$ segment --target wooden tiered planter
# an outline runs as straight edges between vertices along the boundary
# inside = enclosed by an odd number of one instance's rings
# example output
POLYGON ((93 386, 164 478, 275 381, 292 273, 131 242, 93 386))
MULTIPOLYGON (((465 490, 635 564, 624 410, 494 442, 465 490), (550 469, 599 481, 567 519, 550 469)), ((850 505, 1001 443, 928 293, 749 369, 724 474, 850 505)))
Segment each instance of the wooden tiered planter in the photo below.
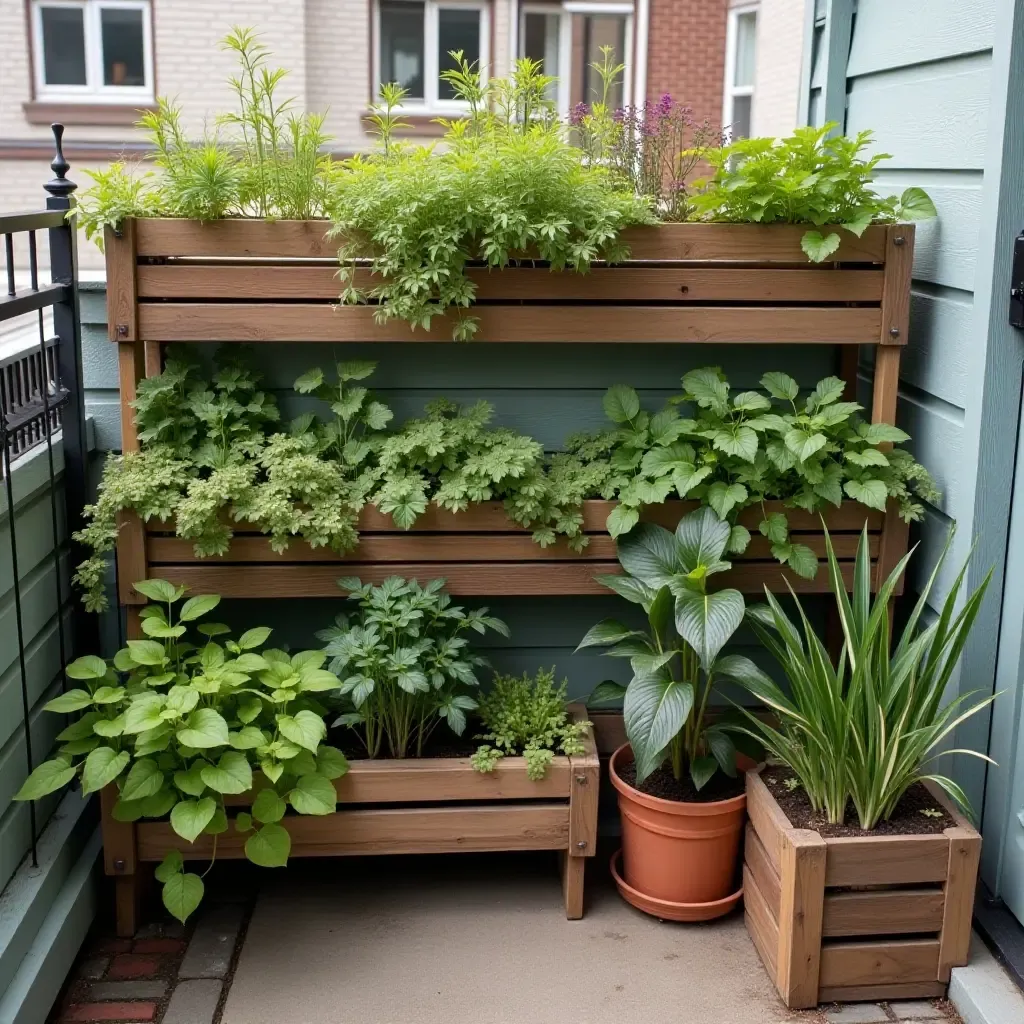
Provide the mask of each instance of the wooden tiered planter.
POLYGON ((834 1001, 907 999, 944 996, 952 968, 967 964, 981 837, 934 787, 933 794, 957 822, 939 835, 876 836, 824 839, 818 832, 794 828, 756 771, 747 774, 747 807, 750 820, 746 832, 743 886, 746 927, 783 1001, 794 1010, 834 1001))
MULTIPOLYGON (((599 759, 592 735, 588 735, 582 756, 555 756, 542 781, 528 779, 524 758, 505 757, 490 774, 475 771, 468 758, 435 758, 351 761, 349 773, 335 781, 340 809, 326 816, 287 816, 281 821, 292 837, 291 858, 364 855, 548 850, 561 852, 565 914, 571 920, 583 916, 584 864, 596 851, 599 775, 599 759)), ((130 937, 135 932, 140 899, 150 871, 172 849, 178 849, 186 860, 209 860, 214 851, 214 836, 202 836, 192 845, 176 834, 167 821, 118 822, 110 814, 118 793, 112 785, 102 792, 102 823, 105 871, 116 879, 117 925, 119 934, 130 937)), ((237 833, 231 820, 228 831, 216 837, 216 859, 243 859, 246 835, 237 833)), ((226 798, 229 809, 249 807, 259 787, 247 794, 226 798)), ((582 705, 569 705, 575 720, 586 718, 582 705)))
MULTIPOLYGON (((839 372, 854 394, 860 345, 876 348, 872 421, 894 422, 900 353, 906 341, 914 228, 904 225, 870 227, 859 240, 847 232, 829 265, 810 266, 800 247, 803 226, 684 224, 629 230, 630 259, 622 265, 596 267, 588 274, 552 273, 531 263, 495 271, 471 270, 479 285, 478 338, 467 344, 514 343, 805 344, 839 346, 839 372)), ((231 220, 204 225, 179 219, 127 220, 119 234, 106 237, 109 335, 119 346, 123 449, 139 447, 129 403, 140 377, 160 373, 163 344, 170 342, 385 342, 398 344, 450 340, 451 324, 440 317, 429 333, 400 323, 374 324, 372 307, 337 307, 336 245, 324 238, 326 223, 231 220)), ((197 561, 188 542, 175 538, 171 524, 142 525, 134 515, 124 516, 118 547, 120 601, 132 611, 145 601, 131 586, 144 578, 163 578, 229 597, 334 596, 338 575, 355 575, 372 582, 393 574, 424 578, 445 577, 454 595, 574 595, 606 592, 593 576, 618 571, 613 544, 603 528, 610 504, 593 500, 584 509, 589 546, 578 555, 561 543, 542 550, 495 505, 478 506, 456 515, 432 509, 407 533, 371 509, 363 515, 359 548, 343 559, 297 542, 277 556, 263 536, 240 528, 227 556, 197 561)), ((851 502, 826 516, 848 570, 865 517, 871 531, 876 584, 906 551, 907 531, 893 509, 878 514, 851 502)), ((756 534, 757 512, 744 518, 756 531, 750 550, 720 582, 753 594, 783 582, 784 573, 756 534)), ((788 513, 801 540, 823 555, 823 537, 817 517, 788 513)), ((685 505, 671 502, 648 511, 650 518, 674 527, 685 505)), ((827 573, 810 582, 790 575, 795 590, 827 592, 827 573)))

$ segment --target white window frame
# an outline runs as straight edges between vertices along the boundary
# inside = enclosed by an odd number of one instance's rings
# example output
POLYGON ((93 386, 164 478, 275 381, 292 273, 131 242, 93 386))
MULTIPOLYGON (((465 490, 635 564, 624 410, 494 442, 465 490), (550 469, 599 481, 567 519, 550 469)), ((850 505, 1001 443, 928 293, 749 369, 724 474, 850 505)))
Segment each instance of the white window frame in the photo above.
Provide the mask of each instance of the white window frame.
POLYGON ((140 101, 152 102, 155 94, 154 83, 151 0, 32 0, 32 39, 36 94, 39 99, 79 102, 121 104, 136 104, 140 101), (41 8, 65 8, 82 10, 86 67, 86 85, 48 85, 45 80, 42 16, 41 8), (143 27, 143 61, 146 84, 142 86, 108 86, 103 83, 103 65, 101 12, 105 9, 138 10, 142 12, 143 27))
POLYGON ((738 19, 743 14, 755 14, 755 32, 760 15, 760 4, 754 3, 730 7, 728 13, 725 62, 722 121, 723 130, 727 130, 732 138, 731 126, 734 119, 734 102, 736 97, 751 97, 751 133, 753 128, 754 84, 747 86, 734 86, 737 58, 738 32, 738 19))
MULTIPOLYGON (((400 2, 424 3, 424 98, 407 98, 400 109, 408 114, 463 113, 470 107, 465 101, 441 99, 438 94, 440 67, 438 57, 439 31, 439 11, 443 9, 475 10, 480 12, 480 54, 479 69, 482 82, 488 78, 490 58, 490 3, 485 0, 400 0, 400 2)), ((374 2, 374 46, 373 59, 374 103, 378 102, 381 83, 381 30, 380 1, 374 2)))
POLYGON ((634 2, 609 3, 596 0, 564 0, 562 7, 569 14, 610 15, 624 16, 626 20, 624 37, 625 53, 620 57, 616 54, 616 60, 625 65, 623 73, 623 105, 628 108, 634 104, 634 39, 636 15, 634 2))
MULTIPOLYGON (((556 73, 558 79, 556 99, 556 104, 559 114, 564 115, 568 113, 570 103, 571 81, 566 69, 571 70, 572 48, 571 29, 571 13, 563 6, 528 2, 521 5, 518 30, 517 49, 517 57, 523 57, 523 44, 526 36, 525 23, 527 14, 554 16, 558 18, 558 66, 556 73)), ((550 69, 544 69, 543 73, 547 75, 552 73, 550 69)))

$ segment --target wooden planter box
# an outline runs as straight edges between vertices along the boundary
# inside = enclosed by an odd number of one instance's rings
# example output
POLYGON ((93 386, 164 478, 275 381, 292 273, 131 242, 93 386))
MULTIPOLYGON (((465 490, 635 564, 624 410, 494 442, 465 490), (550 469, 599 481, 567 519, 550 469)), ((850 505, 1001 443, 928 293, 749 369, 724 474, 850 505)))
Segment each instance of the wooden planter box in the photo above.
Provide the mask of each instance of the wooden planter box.
POLYGON ((981 839, 977 831, 933 788, 935 797, 957 821, 941 835, 824 838, 816 832, 794 828, 756 771, 747 774, 748 815, 743 880, 746 928, 783 1001, 792 1009, 809 1008, 821 1002, 939 997, 945 994, 952 968, 967 963, 981 839))
MULTIPOLYGON (((542 781, 528 779, 524 758, 503 758, 492 773, 478 773, 466 757, 352 761, 348 774, 335 781, 340 809, 326 816, 288 815, 281 821, 293 838, 290 858, 401 854, 552 850, 561 852, 564 903, 567 919, 583 917, 584 866, 596 851, 599 774, 598 754, 591 734, 582 756, 555 756, 542 781)), ((117 822, 110 813, 118 793, 111 785, 101 793, 105 872, 116 879, 117 934, 128 937, 135 933, 141 897, 152 869, 172 849, 179 849, 186 860, 209 860, 214 850, 213 836, 202 836, 192 845, 176 834, 167 821, 117 822)), ((216 859, 243 859, 246 835, 235 832, 233 825, 216 839, 216 859)), ((229 809, 249 807, 259 787, 247 794, 226 798, 229 809)), ((583 705, 569 705, 575 720, 586 718, 583 705)))
MULTIPOLYGON (((482 268, 469 270, 477 282, 480 329, 472 344, 509 343, 821 344, 839 347, 839 372, 855 395, 859 346, 876 348, 872 421, 894 423, 900 352, 907 339, 914 228, 908 225, 870 226, 859 240, 847 232, 829 265, 810 265, 800 246, 802 225, 669 224, 626 231, 632 257, 621 265, 596 267, 588 274, 554 273, 530 260, 497 272, 482 268)), ((451 340, 451 324, 441 317, 429 333, 396 321, 377 326, 371 306, 338 306, 336 244, 325 238, 326 222, 229 220, 208 224, 172 219, 127 220, 118 235, 108 232, 106 243, 109 337, 119 345, 123 451, 139 448, 130 406, 138 379, 160 373, 165 342, 415 342, 451 340)), ((143 601, 130 584, 154 575, 227 596, 334 596, 336 577, 346 574, 376 582, 388 575, 446 577, 454 595, 602 594, 594 575, 617 571, 612 540, 603 532, 609 504, 586 502, 585 517, 592 544, 579 556, 560 544, 543 550, 505 517, 499 506, 478 506, 456 516, 432 509, 406 534, 371 509, 363 516, 360 547, 344 560, 296 543, 281 557, 271 552, 265 538, 241 530, 228 556, 196 562, 189 545, 155 522, 146 530, 134 515, 124 516, 118 544, 120 602, 133 606, 143 601)), ((845 533, 842 557, 852 558, 856 532, 868 515, 878 575, 885 575, 906 550, 907 530, 892 511, 882 516, 851 504, 828 517, 829 527, 845 533)), ((782 585, 783 573, 758 536, 726 583, 759 594, 765 583, 782 585)), ((820 555, 824 552, 819 520, 790 513, 793 526, 820 555)), ((648 510, 651 518, 673 527, 684 510, 681 502, 648 510)), ((827 592, 827 573, 810 582, 789 576, 796 590, 827 592)))

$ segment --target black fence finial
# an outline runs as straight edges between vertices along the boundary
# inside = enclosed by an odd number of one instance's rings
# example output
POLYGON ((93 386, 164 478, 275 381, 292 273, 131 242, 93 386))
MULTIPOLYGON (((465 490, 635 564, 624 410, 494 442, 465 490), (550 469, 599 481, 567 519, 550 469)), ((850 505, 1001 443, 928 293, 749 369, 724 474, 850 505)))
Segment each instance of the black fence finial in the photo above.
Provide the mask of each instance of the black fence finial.
POLYGON ((52 197, 68 199, 78 186, 73 182, 66 178, 66 172, 70 169, 70 165, 64 156, 62 148, 62 139, 64 131, 64 124, 54 122, 51 126, 55 142, 55 156, 50 166, 56 177, 45 184, 44 188, 52 197))

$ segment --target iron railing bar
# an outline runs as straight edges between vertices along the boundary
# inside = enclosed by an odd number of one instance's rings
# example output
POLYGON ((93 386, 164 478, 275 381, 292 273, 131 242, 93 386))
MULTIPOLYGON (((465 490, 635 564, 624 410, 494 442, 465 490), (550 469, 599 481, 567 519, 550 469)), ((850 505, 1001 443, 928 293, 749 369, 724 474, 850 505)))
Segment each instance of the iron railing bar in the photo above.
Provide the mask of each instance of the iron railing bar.
POLYGON ((40 210, 0 215, 0 233, 14 233, 60 227, 65 217, 64 213, 58 210, 40 210))
MULTIPOLYGON (((44 309, 66 299, 69 288, 67 284, 50 284, 20 295, 10 291, 7 297, 0 296, 0 322, 28 313, 44 309)), ((9 288, 13 286, 13 273, 8 273, 9 288)))
MULTIPOLYGON (((12 297, 16 295, 15 281, 14 276, 14 262, 13 235, 10 233, 5 233, 5 242, 6 269, 8 296, 12 297)), ((0 319, 6 319, 6 317, 0 316, 0 319)))
POLYGON ((28 231, 29 241, 30 273, 30 287, 33 292, 39 292, 38 263, 37 254, 36 235, 35 230, 28 231))
MULTIPOLYGON (((12 434, 16 431, 23 429, 34 420, 38 420, 45 415, 46 407, 41 399, 34 399, 17 407, 16 411, 10 412, 0 417, 4 422, 8 433, 12 434)), ((69 391, 62 387, 49 399, 48 408, 53 411, 66 404, 71 396, 69 391)))
MULTIPOLYGON (((0 369, 22 362, 29 354, 34 351, 34 346, 27 345, 23 348, 18 348, 6 355, 0 356, 0 369)), ((48 337, 46 342, 48 350, 53 350, 59 345, 59 339, 52 335, 48 337)))

